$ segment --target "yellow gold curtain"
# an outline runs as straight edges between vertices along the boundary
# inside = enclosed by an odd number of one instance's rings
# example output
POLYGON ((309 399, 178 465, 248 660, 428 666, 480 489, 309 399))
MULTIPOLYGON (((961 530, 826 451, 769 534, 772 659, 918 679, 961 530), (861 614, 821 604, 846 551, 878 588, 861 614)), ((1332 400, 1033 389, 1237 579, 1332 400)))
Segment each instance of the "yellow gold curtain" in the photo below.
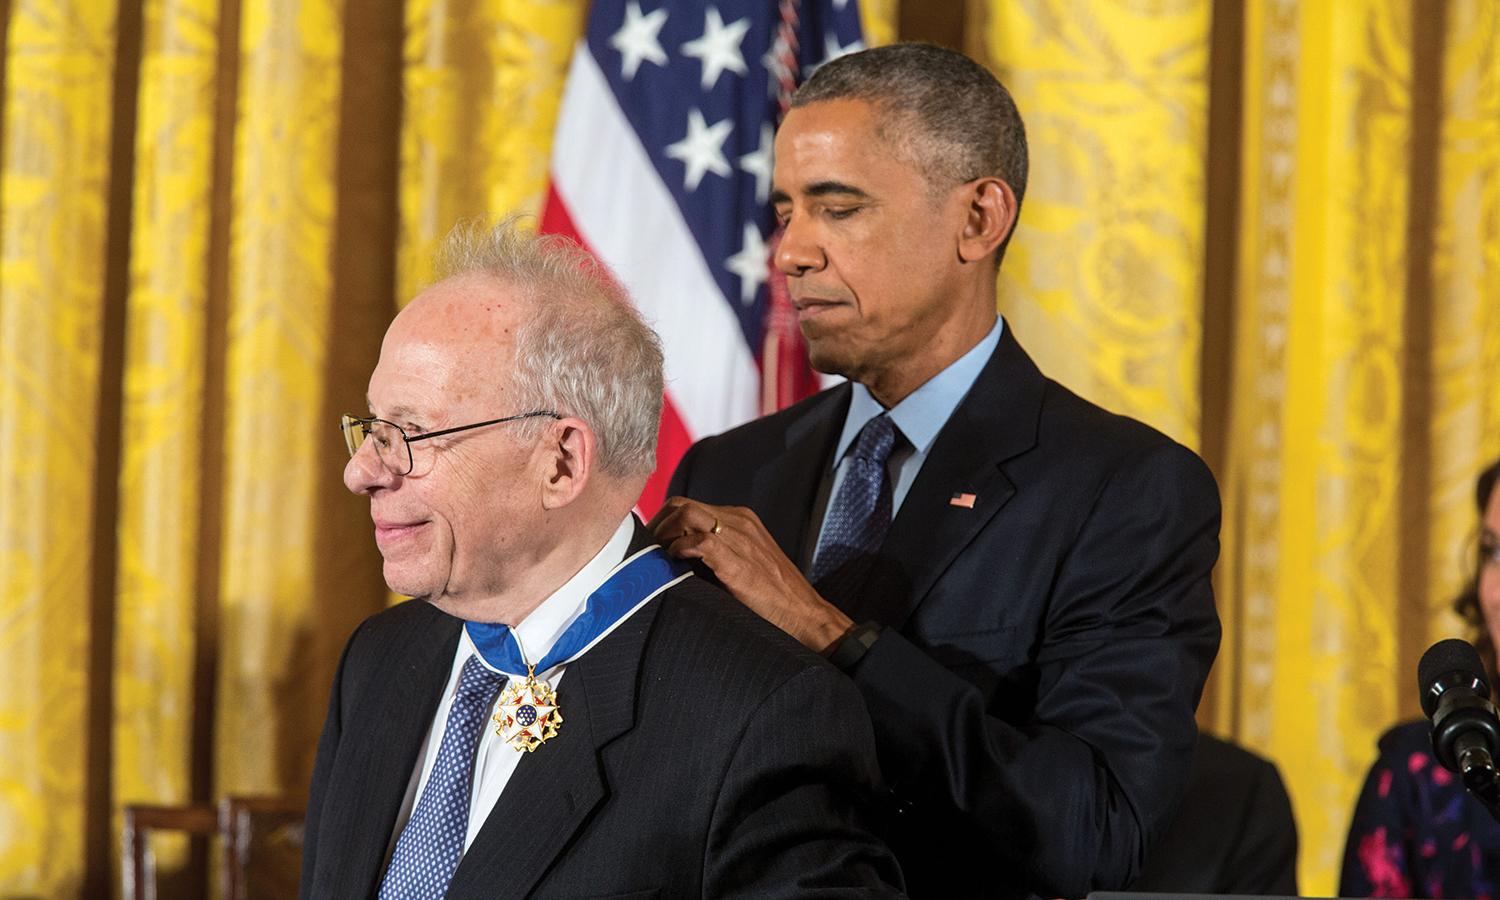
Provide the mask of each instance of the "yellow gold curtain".
POLYGON ((400 188, 401 215, 399 297, 404 303, 431 279, 432 251, 457 220, 509 212, 539 214, 547 181, 547 165, 566 72, 574 45, 583 32, 587 0, 411 0, 406 7, 404 86, 409 109, 402 125, 400 188))
POLYGON ((1496 23, 1493 5, 1453 4, 1443 7, 1373 0, 1335 4, 1268 3, 1247 5, 1235 361, 1223 486, 1226 501, 1225 552, 1218 578, 1227 639, 1218 677, 1214 724, 1277 760, 1290 786, 1303 839, 1300 869, 1304 891, 1333 893, 1352 803, 1384 728, 1415 714, 1414 663, 1430 641, 1459 631, 1445 607, 1463 581, 1473 523, 1472 478, 1500 450, 1495 421, 1497 309, 1493 292, 1497 243, 1496 146, 1471 139, 1495 125, 1496 23))
POLYGON ((118 478, 116 614, 114 641, 113 810, 130 803, 185 803, 192 799, 192 756, 195 665, 198 629, 196 595, 200 569, 199 532, 188 527, 162 528, 163 521, 188 524, 197 520, 202 499, 203 434, 198 417, 204 401, 207 263, 213 165, 218 4, 201 0, 158 0, 144 6, 135 150, 134 207, 151 212, 134 220, 124 356, 132 362, 123 372, 121 431, 142 439, 122 442, 118 478))
POLYGON ((111 2, 15 2, 11 4, 4 62, 3 168, 0 172, 0 484, 0 681, 0 702, 0 884, 49 895, 75 893, 81 888, 89 754, 82 736, 89 733, 91 655, 94 520, 112 108, 111 74, 115 55, 115 10, 111 2))
MULTIPOLYGON (((118 813, 123 804, 205 802, 230 794, 302 792, 337 651, 354 624, 385 601, 365 508, 342 491, 336 414, 358 409, 388 316, 430 278, 430 249, 456 218, 539 210, 559 96, 589 0, 75 0, 1 4, 0 162, 0 681, 0 894, 98 896, 117 880, 118 813)), ((1224 554, 1217 579, 1226 640, 1204 707, 1204 724, 1276 759, 1289 783, 1301 829, 1303 891, 1332 894, 1351 800, 1382 728, 1416 712, 1410 677, 1417 653, 1458 626, 1445 608, 1471 558, 1473 476, 1500 444, 1500 8, 1488 0, 1341 0, 1334 2, 967 0, 963 33, 941 35, 992 65, 1013 89, 1031 130, 1032 181, 1001 281, 1002 310, 1045 369, 1076 391, 1202 448, 1219 475, 1225 503, 1224 554)), ((861 5, 869 42, 922 36, 923 7, 884 0, 861 5)))
POLYGON ((1269 516, 1253 539, 1243 540, 1236 520, 1227 527, 1223 577, 1226 620, 1241 602, 1253 608, 1233 637, 1242 658, 1230 730, 1278 760, 1291 788, 1304 837, 1300 869, 1308 889, 1332 891, 1353 798, 1380 730, 1396 720, 1416 660, 1403 660, 1396 633, 1402 599, 1403 446, 1409 412, 1402 385, 1415 376, 1407 326, 1408 155, 1411 144, 1411 7, 1375 2, 1326 5, 1267 4, 1250 8, 1245 52, 1252 65, 1266 54, 1265 78, 1246 78, 1246 94, 1263 103, 1265 134, 1246 128, 1245 167, 1264 173, 1263 189, 1245 192, 1240 294, 1246 335, 1235 389, 1252 392, 1256 415, 1236 418, 1224 489, 1269 516), (1254 570, 1241 567, 1250 557, 1268 562, 1254 570), (1256 327, 1258 304, 1272 313, 1256 327))
POLYGON ((1443 42, 1441 103, 1442 117, 1438 138, 1438 174, 1431 260, 1432 313, 1431 458, 1433 508, 1427 565, 1432 580, 1427 590, 1430 629, 1425 638, 1434 640, 1451 632, 1446 603, 1468 558, 1459 554, 1475 536, 1471 502, 1474 473, 1500 453, 1500 243, 1500 6, 1486 0, 1459 0, 1447 6, 1443 42))
MULTIPOLYGON (((289 762, 286 749, 306 736, 305 726, 288 736, 288 696, 306 676, 309 638, 322 616, 315 586, 316 488, 333 474, 317 464, 330 434, 321 404, 324 364, 328 350, 335 206, 335 173, 343 4, 336 0, 286 0, 246 4, 241 25, 238 105, 235 114, 233 202, 236 212, 230 257, 224 409, 221 610, 222 624, 216 732, 235 739, 216 741, 217 787, 224 793, 259 793, 292 785, 296 770, 306 771, 310 751, 299 745, 289 762), (295 110, 296 129, 287 127, 295 110), (245 754, 247 745, 264 750, 245 754)), ((310 691, 302 700, 316 703, 310 691)))
POLYGON ((1199 444, 1199 372, 1210 3, 1206 0, 1149 5, 1035 0, 988 3, 984 22, 971 39, 975 56, 988 62, 1012 92, 1025 120, 1032 163, 1019 231, 1001 268, 1001 310, 1040 365, 1053 377, 1107 407, 1144 418, 1191 447, 1199 444))

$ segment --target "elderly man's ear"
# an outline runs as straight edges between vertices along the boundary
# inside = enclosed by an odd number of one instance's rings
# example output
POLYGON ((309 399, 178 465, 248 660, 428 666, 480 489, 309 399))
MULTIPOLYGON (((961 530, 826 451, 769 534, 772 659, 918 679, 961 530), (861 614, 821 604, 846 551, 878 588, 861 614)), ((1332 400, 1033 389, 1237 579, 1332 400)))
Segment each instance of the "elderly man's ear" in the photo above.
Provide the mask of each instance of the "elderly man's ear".
POLYGON ((582 419, 564 418, 550 423, 537 448, 543 478, 542 491, 544 509, 559 509, 571 503, 581 495, 597 464, 597 440, 591 428, 582 419))

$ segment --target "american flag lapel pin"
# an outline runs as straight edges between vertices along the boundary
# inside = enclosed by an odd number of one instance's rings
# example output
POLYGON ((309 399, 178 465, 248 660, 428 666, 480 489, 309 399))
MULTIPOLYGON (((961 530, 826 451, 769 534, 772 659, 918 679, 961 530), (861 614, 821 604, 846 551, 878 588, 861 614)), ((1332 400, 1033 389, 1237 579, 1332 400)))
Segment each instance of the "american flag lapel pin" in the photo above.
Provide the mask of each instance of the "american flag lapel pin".
POLYGON ((973 509, 977 500, 977 496, 973 493, 961 492, 955 492, 948 503, 952 506, 967 509, 973 509))

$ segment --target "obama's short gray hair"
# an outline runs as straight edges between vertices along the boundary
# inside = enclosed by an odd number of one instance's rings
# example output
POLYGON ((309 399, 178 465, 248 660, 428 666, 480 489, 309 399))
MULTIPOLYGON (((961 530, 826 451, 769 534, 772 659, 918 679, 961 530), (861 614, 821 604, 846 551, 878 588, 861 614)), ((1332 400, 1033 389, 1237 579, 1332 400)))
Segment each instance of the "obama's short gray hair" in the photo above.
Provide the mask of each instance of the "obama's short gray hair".
POLYGON ((931 44, 911 42, 887 45, 842 56, 823 65, 797 90, 791 102, 794 109, 819 102, 842 99, 860 100, 876 106, 882 114, 877 127, 880 136, 922 170, 929 183, 942 189, 986 176, 997 176, 1011 187, 1019 207, 1027 185, 1028 151, 1023 121, 1008 90, 983 66, 961 53, 931 44))

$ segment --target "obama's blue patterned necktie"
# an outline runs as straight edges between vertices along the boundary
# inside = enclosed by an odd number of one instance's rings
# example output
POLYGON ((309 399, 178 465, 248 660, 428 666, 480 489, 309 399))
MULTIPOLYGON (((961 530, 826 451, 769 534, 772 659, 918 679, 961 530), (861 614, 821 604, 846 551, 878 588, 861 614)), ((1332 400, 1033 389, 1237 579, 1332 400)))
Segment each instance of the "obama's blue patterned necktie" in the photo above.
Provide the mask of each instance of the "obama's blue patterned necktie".
POLYGON ((417 898, 442 898, 461 858, 467 833, 475 755, 479 737, 493 702, 507 677, 485 667, 476 655, 471 655, 462 668, 455 697, 448 714, 438 754, 419 800, 397 842, 379 892, 379 900, 413 900, 417 898))
POLYGON ((895 444, 897 429, 888 415, 882 414, 868 421, 862 428, 846 456, 844 477, 826 515, 822 539, 812 569, 812 581, 826 599, 842 606, 865 580, 889 529, 892 517, 892 486, 887 475, 887 462, 895 444))

